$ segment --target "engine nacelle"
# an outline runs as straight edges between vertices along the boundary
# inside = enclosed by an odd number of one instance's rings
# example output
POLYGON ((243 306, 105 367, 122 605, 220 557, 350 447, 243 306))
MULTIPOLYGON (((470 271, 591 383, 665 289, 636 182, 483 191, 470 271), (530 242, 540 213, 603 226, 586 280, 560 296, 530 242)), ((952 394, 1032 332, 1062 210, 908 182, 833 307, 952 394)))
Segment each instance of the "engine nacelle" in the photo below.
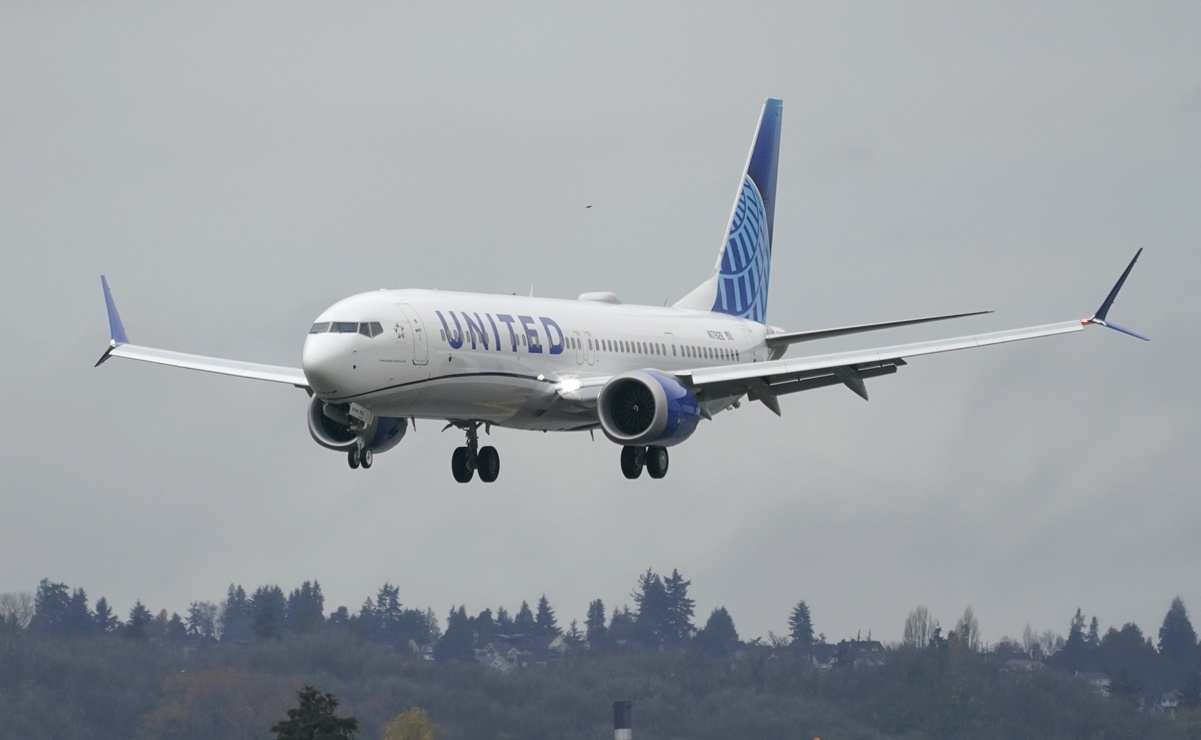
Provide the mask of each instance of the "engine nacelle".
POLYGON ((638 370, 623 373, 612 378, 602 388, 598 397, 598 415, 603 431, 610 440, 623 445, 650 445, 669 446, 677 444, 691 436, 700 420, 700 406, 694 394, 672 377, 653 370, 638 370))
POLYGON ((365 448, 377 453, 389 450, 400 442, 407 430, 408 420, 403 418, 373 417, 371 422, 364 425, 349 416, 348 404, 326 404, 314 395, 310 402, 307 415, 308 427, 312 437, 320 446, 339 451, 347 451, 357 448, 361 437, 365 442, 365 448))

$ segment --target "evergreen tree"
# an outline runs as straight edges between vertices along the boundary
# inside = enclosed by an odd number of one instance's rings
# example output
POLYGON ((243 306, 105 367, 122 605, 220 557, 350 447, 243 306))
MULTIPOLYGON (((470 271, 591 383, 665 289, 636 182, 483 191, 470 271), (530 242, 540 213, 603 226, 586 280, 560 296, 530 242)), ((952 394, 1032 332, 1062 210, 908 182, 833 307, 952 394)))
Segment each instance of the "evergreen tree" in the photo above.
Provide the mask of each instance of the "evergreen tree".
POLYGON ((715 655, 729 655, 739 648, 739 639, 733 621, 724 606, 714 609, 704 627, 696 636, 695 640, 699 648, 708 653, 715 655))
POLYGON ((476 640, 476 647, 483 648, 495 640, 496 626, 491 609, 485 608, 473 621, 472 625, 476 640))
POLYGON ((1116 683, 1118 676, 1125 674, 1129 686, 1134 686, 1140 691, 1154 683, 1159 655, 1135 623, 1127 623, 1119 630, 1110 628, 1100 642, 1098 653, 1098 664, 1100 669, 1112 677, 1116 683))
POLYGON ((375 609, 373 601, 368 598, 361 607, 358 613, 353 619, 351 626, 352 630, 361 640, 376 640, 379 634, 379 630, 375 614, 375 609))
POLYGON ((557 636, 560 631, 557 626, 556 620, 553 609, 551 607, 545 594, 543 594, 538 603, 534 626, 534 633, 544 637, 557 636))
POLYGON ((160 640, 165 639, 169 622, 169 616, 165 608, 157 613, 152 620, 146 631, 146 637, 160 640))
POLYGON ((474 656, 474 647, 475 639, 464 607, 460 606, 457 610, 452 607, 448 617, 448 624, 446 632, 437 642, 434 649, 434 659, 439 662, 448 662, 454 660, 472 660, 474 656))
POLYGON ((604 647, 607 637, 607 631, 605 622, 606 618, 605 608, 602 600, 596 599, 589 604, 585 626, 586 639, 592 649, 598 649, 604 647))
POLYGON ((801 599, 794 608, 788 620, 791 641, 793 645, 808 648, 813 642, 814 636, 810 608, 805 601, 801 599))
POLYGON ((516 632, 520 634, 529 635, 533 634, 535 630, 536 624, 534 616, 527 602, 523 600, 520 608, 514 620, 513 627, 516 632))
POLYGON ((226 598, 221 606, 219 618, 221 641, 236 641, 249 639, 253 635, 251 627, 251 612, 248 598, 242 586, 231 584, 228 589, 226 598))
POLYGON ((165 637, 170 641, 177 642, 185 639, 188 635, 187 628, 183 620, 178 613, 173 612, 168 620, 165 637))
POLYGON ((74 636, 80 636, 91 635, 98 631, 95 616, 88 608, 88 599, 83 588, 75 588, 72 593, 68 606, 65 628, 65 633, 74 636))
POLYGON ((45 579, 41 579, 35 597, 35 609, 29 627, 32 632, 53 636, 63 636, 69 633, 70 617, 70 596, 67 585, 62 583, 52 583, 45 579))
POLYGON ((578 621, 573 619, 566 633, 567 640, 574 646, 581 644, 584 640, 584 634, 579 628, 578 621))
POLYGON ((1165 664, 1167 676, 1173 686, 1179 686, 1194 664, 1197 652, 1197 637, 1182 600, 1177 596, 1172 602, 1159 631, 1159 652, 1165 664))
POLYGON ((306 685, 299 693, 299 708, 287 710, 288 719, 276 723, 271 729, 277 740, 352 740, 358 732, 358 721, 353 718, 338 718, 335 713, 340 702, 330 693, 322 694, 312 687, 306 685))
POLYGON ((319 629, 325 624, 324 608, 324 599, 319 582, 310 582, 306 580, 299 588, 295 589, 289 594, 287 602, 287 623, 288 629, 295 632, 306 633, 319 629))
POLYGON ((649 569, 638 579, 638 589, 631 595, 637 606, 635 640, 647 647, 658 647, 665 643, 666 636, 666 626, 669 621, 669 604, 665 586, 660 576, 649 569))
POLYGON ((1062 651, 1054 656, 1053 663, 1058 663, 1060 668, 1071 674, 1085 669, 1088 658, 1084 632, 1084 617, 1079 607, 1071 621, 1067 640, 1062 651))
POLYGON ((497 608, 495 620, 498 634, 509 634, 513 632, 514 624, 511 617, 505 608, 502 606, 497 608))
POLYGON ((635 614, 625 605, 620 611, 614 608, 607 632, 607 644, 618 645, 636 640, 638 633, 637 620, 635 614))
POLYGON ((286 598, 281 588, 276 585, 258 587, 250 599, 248 604, 250 612, 251 627, 255 635, 261 639, 282 637, 287 625, 287 605, 286 598))
POLYGON ((399 588, 386 583, 378 590, 374 608, 376 639, 389 644, 400 645, 406 641, 403 628, 404 612, 402 604, 399 599, 399 588))
POLYGON ((153 620, 153 616, 139 599, 131 609, 127 622, 124 629, 124 634, 129 637, 136 639, 146 639, 148 636, 148 630, 153 620))
POLYGON ((678 570, 673 569, 672 575, 664 581, 664 586, 666 601, 666 611, 663 632, 665 643, 672 645, 681 645, 691 639, 695 630, 692 620, 695 602, 687 596, 687 592, 692 582, 683 579, 678 570))
POLYGON ((330 614, 327 623, 330 628, 337 629, 348 629, 351 624, 352 618, 346 606, 340 606, 330 614))
POLYGON ((1099 648, 1100 643, 1099 626, 1097 617, 1093 616, 1090 621, 1088 630, 1085 641, 1090 651, 1099 648))
POLYGON ((102 597, 97 601, 93 617, 94 618, 97 632, 101 634, 110 634, 117 631, 121 627, 121 623, 119 619, 112 611, 106 599, 102 597))

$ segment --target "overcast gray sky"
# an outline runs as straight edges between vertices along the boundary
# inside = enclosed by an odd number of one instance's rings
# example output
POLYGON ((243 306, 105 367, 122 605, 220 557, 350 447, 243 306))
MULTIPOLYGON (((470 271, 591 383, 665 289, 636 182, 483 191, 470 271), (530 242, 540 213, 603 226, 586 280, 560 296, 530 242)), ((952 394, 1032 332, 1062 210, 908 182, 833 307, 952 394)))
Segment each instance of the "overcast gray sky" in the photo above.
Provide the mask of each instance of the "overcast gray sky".
POLYGON ((646 567, 691 577, 699 622, 724 603, 744 638, 784 631, 791 605, 808 599, 818 629, 834 640, 861 632, 896 641, 909 609, 923 603, 948 627, 971 604, 989 641, 1032 627, 1064 632, 1077 606, 1107 626, 1133 621, 1154 635, 1174 595, 1201 611, 1197 285, 1201 272, 1201 5, 1194 3, 793 3, 411 4, 7 3, 0 5, 0 310, 4 317, 0 591, 33 590, 42 576, 86 588, 126 613, 135 599, 182 613, 190 600, 221 600, 228 584, 322 582, 329 607, 356 606, 390 580, 410 606, 515 607, 545 592, 565 625, 595 598, 620 606, 646 567), (307 397, 294 389, 120 361, 92 369, 108 338, 98 275, 107 273, 131 337, 140 344, 296 366, 306 328, 323 308, 350 293, 382 287, 426 287, 573 297, 586 290, 614 290, 628 302, 676 300, 707 276, 716 254, 763 97, 785 99, 769 321, 793 330, 949 311, 995 308, 989 317, 805 348, 857 347, 1089 316, 1138 247, 1146 250, 1111 317, 1154 338, 1147 344, 1105 330, 914 361, 895 376, 869 382, 870 404, 839 387, 785 398, 783 419, 754 404, 705 424, 674 453, 665 482, 623 480, 616 445, 586 436, 494 431, 505 467, 494 486, 454 484, 447 459, 461 438, 427 421, 365 474, 311 442, 303 420, 307 397))

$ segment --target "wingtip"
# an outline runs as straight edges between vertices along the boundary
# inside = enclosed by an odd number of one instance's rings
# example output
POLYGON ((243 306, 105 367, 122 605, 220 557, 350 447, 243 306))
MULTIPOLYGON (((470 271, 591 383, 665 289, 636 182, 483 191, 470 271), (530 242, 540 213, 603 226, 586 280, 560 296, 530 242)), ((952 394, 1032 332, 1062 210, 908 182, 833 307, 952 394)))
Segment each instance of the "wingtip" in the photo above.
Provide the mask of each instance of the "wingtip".
POLYGON ((102 288, 106 306, 106 310, 110 327, 110 339, 113 347, 119 344, 127 344, 129 340, 113 298, 111 292, 109 285, 105 276, 101 275, 102 288))

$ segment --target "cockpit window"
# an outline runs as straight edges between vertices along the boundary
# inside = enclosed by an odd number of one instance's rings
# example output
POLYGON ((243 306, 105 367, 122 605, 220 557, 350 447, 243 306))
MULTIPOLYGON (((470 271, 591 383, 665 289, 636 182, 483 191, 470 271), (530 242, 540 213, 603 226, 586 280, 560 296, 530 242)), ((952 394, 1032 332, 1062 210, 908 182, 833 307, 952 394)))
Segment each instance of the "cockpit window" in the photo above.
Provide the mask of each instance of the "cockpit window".
POLYGON ((357 333, 367 337, 374 337, 383 334, 383 328, 380 322, 318 322, 311 327, 309 334, 317 334, 330 332, 335 333, 357 333))

